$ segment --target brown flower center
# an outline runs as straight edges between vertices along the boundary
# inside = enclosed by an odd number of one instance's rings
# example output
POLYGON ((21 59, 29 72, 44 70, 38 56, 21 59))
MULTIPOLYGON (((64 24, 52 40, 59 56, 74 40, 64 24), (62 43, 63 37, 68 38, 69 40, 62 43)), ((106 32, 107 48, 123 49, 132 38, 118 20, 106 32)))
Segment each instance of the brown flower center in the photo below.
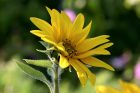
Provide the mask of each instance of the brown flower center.
POLYGON ((72 45, 70 40, 67 39, 63 41, 63 46, 64 46, 66 51, 68 52, 69 56, 67 56, 71 58, 76 55, 77 55, 77 49, 76 51, 75 46, 72 45))

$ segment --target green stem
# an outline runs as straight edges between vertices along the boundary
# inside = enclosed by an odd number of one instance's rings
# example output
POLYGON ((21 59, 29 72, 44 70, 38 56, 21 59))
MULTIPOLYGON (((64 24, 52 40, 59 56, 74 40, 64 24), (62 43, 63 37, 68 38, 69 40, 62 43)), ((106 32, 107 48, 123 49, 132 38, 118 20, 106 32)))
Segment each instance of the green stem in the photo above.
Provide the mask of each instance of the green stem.
POLYGON ((52 71, 53 69, 52 78, 52 90, 50 87, 51 93, 59 93, 59 83, 60 75, 60 71, 58 70, 60 70, 57 60, 53 59, 50 54, 51 53, 47 53, 48 57, 53 64, 53 68, 52 71))
POLYGON ((59 76, 60 78, 59 70, 59 66, 55 64, 54 65, 54 72, 53 83, 54 87, 53 85, 54 91, 54 93, 59 93, 59 76))

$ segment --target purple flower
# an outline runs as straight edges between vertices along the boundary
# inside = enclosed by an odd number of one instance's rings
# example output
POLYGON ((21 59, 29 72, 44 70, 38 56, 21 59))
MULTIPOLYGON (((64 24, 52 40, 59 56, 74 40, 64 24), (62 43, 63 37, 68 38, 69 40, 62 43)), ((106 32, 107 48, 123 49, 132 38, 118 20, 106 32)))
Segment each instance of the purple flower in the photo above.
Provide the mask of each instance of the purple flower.
POLYGON ((116 68, 119 69, 123 69, 127 63, 128 63, 131 58, 131 52, 129 51, 125 51, 127 52, 124 52, 121 56, 112 58, 111 60, 111 64, 116 68))
POLYGON ((76 16, 75 12, 73 10, 69 9, 65 9, 64 11, 70 18, 72 22, 75 20, 76 16))
POLYGON ((136 79, 140 80, 140 59, 139 57, 137 64, 135 66, 134 71, 134 75, 135 79, 136 79))
POLYGON ((116 68, 121 69, 125 66, 126 62, 124 59, 125 58, 120 57, 116 57, 111 60, 112 65, 116 68))

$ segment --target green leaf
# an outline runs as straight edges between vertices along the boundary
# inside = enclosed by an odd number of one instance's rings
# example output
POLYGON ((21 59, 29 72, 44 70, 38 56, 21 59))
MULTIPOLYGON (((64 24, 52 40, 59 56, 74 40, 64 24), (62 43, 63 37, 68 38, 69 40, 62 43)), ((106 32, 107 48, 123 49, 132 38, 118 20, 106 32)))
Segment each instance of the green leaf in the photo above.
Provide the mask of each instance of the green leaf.
POLYGON ((46 48, 48 48, 50 45, 46 42, 42 41, 38 41, 46 48))
POLYGON ((47 53, 47 50, 43 50, 37 49, 35 50, 42 53, 47 53))
POLYGON ((49 60, 34 60, 26 59, 22 59, 24 60, 29 64, 31 64, 37 66, 48 68, 46 67, 51 68, 52 68, 52 62, 49 60))
POLYGON ((48 81, 43 73, 37 70, 22 62, 17 62, 17 65, 26 73, 33 78, 41 81, 46 82, 47 81, 48 83, 48 81))

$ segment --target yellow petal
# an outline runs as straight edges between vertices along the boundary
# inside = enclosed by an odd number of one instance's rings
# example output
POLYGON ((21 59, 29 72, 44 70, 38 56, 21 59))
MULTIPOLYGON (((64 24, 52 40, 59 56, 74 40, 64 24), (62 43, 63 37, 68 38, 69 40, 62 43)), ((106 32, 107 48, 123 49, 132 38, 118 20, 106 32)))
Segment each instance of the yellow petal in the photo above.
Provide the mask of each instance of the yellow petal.
POLYGON ((60 29, 60 14, 57 10, 53 9, 51 10, 50 8, 46 7, 48 12, 49 12, 49 13, 51 17, 51 21, 52 25, 56 27, 58 29, 60 29))
POLYGON ((140 92, 140 88, 136 85, 131 83, 123 82, 125 81, 120 80, 120 83, 124 92, 125 93, 139 93, 140 92))
POLYGON ((53 30, 50 24, 43 20, 38 18, 32 17, 30 19, 33 23, 34 24, 41 30, 45 32, 47 33, 45 34, 52 35, 53 31, 53 30))
POLYGON ((80 32, 82 30, 84 23, 84 17, 81 13, 79 14, 78 15, 75 20, 73 24, 72 29, 71 28, 70 33, 68 37, 71 39, 75 38, 73 36, 77 33, 75 32, 80 32))
POLYGON ((101 67, 114 71, 114 70, 111 66, 100 60, 94 57, 86 57, 88 58, 80 59, 80 61, 81 59, 83 63, 93 66, 97 67, 101 67))
POLYGON ((55 45, 59 51, 60 50, 66 57, 68 55, 67 51, 65 49, 65 47, 64 47, 62 42, 59 43, 55 45))
POLYGON ((47 10, 50 15, 52 15, 52 10, 50 8, 46 7, 47 10))
POLYGON ((52 12, 51 21, 52 25, 53 25, 59 29, 60 29, 60 14, 57 10, 53 9, 52 12))
POLYGON ((62 11, 61 14, 61 26, 60 24, 61 28, 61 33, 63 33, 62 36, 63 40, 67 38, 67 40, 70 33, 70 28, 72 27, 72 23, 70 19, 65 13, 65 12, 62 11))
POLYGON ((92 49, 94 50, 91 50, 87 52, 80 54, 77 56, 74 57, 76 58, 84 58, 94 55, 110 55, 110 52, 104 49, 105 50, 98 50, 92 49))
POLYGON ((94 85, 96 80, 96 78, 94 74, 82 63, 78 61, 77 60, 77 64, 87 73, 88 79, 89 79, 91 84, 94 85))
POLYGON ((74 32, 80 30, 78 29, 82 29, 84 24, 84 18, 83 14, 80 13, 80 15, 79 13, 75 20, 73 24, 73 29, 72 29, 74 32))
POLYGON ((77 58, 83 58, 88 57, 92 55, 110 55, 110 52, 105 49, 106 48, 107 48, 113 45, 113 43, 107 43, 105 44, 104 44, 96 48, 83 53, 79 53, 79 55, 74 57, 77 58))
POLYGON ((42 40, 53 45, 57 45, 56 44, 52 37, 50 36, 45 36, 41 37, 42 40))
POLYGON ((57 10, 53 9, 51 10, 50 8, 46 7, 48 12, 49 12, 49 13, 51 17, 51 22, 54 32, 54 34, 53 34, 56 41, 59 42, 62 38, 60 27, 61 22, 59 21, 61 21, 60 18, 60 14, 57 10), (57 33, 57 34, 56 35, 56 33, 57 33))
POLYGON ((93 48, 101 44, 105 43, 109 41, 108 39, 105 39, 109 37, 108 35, 101 35, 103 36, 99 36, 94 38, 90 38, 85 40, 79 44, 78 43, 77 50, 80 52, 84 52, 93 48))
POLYGON ((96 48, 97 49, 102 50, 100 49, 105 49, 113 45, 113 43, 107 43, 105 44, 104 44, 96 48))
POLYGON ((78 77, 83 87, 86 85, 87 79, 88 79, 86 75, 81 72, 77 72, 78 77))
POLYGON ((47 34, 42 31, 38 30, 31 30, 30 32, 35 35, 39 37, 42 37, 46 35, 47 34))
POLYGON ((62 33, 60 29, 60 14, 57 10, 53 9, 52 12, 51 19, 51 23, 54 30, 55 31, 54 36, 56 38, 57 42, 60 42, 58 41, 62 39, 62 34, 61 36, 62 33))
POLYGON ((77 60, 79 62, 78 60, 74 59, 69 59, 69 62, 72 66, 77 72, 84 72, 82 73, 86 72, 77 64, 77 60))
POLYGON ((74 38, 73 43, 77 44, 76 45, 76 46, 81 42, 87 37, 91 27, 92 21, 87 25, 89 26, 86 26, 83 30, 79 31, 76 31, 74 36, 72 37, 74 38))
POLYGON ((82 85, 82 86, 86 86, 85 85, 87 81, 87 75, 83 69, 77 64, 78 60, 74 59, 70 59, 69 62, 76 71, 79 79, 82 85))
POLYGON ((88 73, 88 77, 90 81, 90 83, 94 86, 95 85, 96 77, 93 73, 88 73))
POLYGON ((61 11, 61 19, 64 19, 65 23, 68 23, 72 25, 72 23, 69 17, 65 12, 61 11))
POLYGON ((61 68, 65 68, 69 66, 70 65, 67 58, 63 56, 60 54, 60 58, 59 65, 61 68))
POLYGON ((116 89, 106 86, 98 86, 96 89, 97 93, 121 93, 123 92, 119 91, 116 89))
POLYGON ((58 43, 58 44, 54 41, 56 40, 54 40, 49 36, 45 36, 41 37, 42 40, 49 43, 53 45, 60 51, 65 55, 67 56, 68 54, 66 50, 65 52, 65 47, 64 47, 62 42, 58 43))

